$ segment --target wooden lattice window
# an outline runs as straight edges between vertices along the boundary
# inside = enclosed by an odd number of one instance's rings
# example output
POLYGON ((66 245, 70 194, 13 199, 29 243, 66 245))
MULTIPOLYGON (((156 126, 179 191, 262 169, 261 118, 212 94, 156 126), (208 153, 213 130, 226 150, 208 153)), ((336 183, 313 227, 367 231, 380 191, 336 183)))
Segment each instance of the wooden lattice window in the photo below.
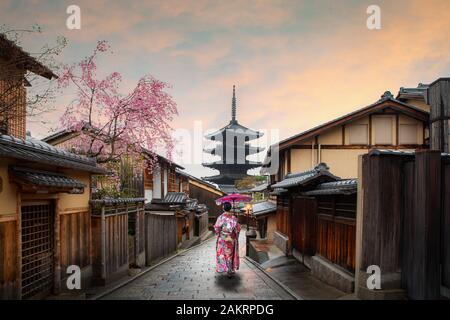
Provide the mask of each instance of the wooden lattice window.
POLYGON ((21 207, 22 219, 21 218, 22 232, 22 291, 22 298, 29 298, 40 294, 44 294, 48 293, 52 290, 54 282, 54 213, 53 206, 51 202, 46 201, 27 204, 21 207))
POLYGON ((177 192, 178 190, 176 180, 176 174, 174 169, 170 168, 171 169, 168 169, 169 186, 168 187, 169 192, 177 192))
POLYGON ((21 82, 15 83, 11 83, 10 81, 0 80, 0 132, 4 134, 9 134, 19 138, 26 138, 26 92, 24 87, 21 82))

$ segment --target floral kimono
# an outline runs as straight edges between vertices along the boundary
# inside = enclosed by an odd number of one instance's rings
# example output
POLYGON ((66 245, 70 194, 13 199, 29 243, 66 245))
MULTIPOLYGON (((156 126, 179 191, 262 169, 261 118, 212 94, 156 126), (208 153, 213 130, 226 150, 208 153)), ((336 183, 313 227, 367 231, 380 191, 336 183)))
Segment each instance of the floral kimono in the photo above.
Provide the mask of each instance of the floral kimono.
POLYGON ((240 227, 237 217, 230 213, 224 213, 218 217, 214 227, 216 235, 218 236, 216 246, 216 272, 221 273, 225 272, 232 273, 239 269, 239 247, 238 242, 240 227))

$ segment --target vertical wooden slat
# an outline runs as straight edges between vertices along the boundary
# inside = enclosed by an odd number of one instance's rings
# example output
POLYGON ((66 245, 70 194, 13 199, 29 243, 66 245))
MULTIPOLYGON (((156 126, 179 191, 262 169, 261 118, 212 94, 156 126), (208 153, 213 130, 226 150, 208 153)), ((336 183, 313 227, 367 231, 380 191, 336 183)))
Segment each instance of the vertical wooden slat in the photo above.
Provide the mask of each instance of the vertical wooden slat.
POLYGON ((413 235, 408 243, 414 248, 413 256, 414 262, 409 269, 414 278, 407 282, 408 296, 413 299, 439 299, 440 295, 440 241, 441 197, 441 155, 439 151, 416 152, 415 179, 415 194, 414 208, 412 212, 411 222, 413 235))
POLYGON ((443 200, 442 228, 442 242, 441 240, 442 248, 442 285, 450 290, 450 161, 446 161, 443 167, 444 173, 443 171, 444 182, 442 194, 443 200))

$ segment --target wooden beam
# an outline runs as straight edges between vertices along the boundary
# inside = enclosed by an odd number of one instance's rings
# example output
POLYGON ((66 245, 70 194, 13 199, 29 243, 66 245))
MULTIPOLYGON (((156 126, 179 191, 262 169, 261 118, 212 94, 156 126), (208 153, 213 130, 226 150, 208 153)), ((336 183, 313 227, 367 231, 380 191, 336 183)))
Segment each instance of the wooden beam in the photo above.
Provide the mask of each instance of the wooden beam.
MULTIPOLYGON (((396 134, 396 140, 395 145, 398 146, 399 144, 399 114, 397 113, 395 114, 395 118, 396 134)), ((417 136, 417 133, 416 134, 417 136)))
POLYGON ((287 173, 291 173, 291 148, 288 148, 287 151, 287 173))
MULTIPOLYGON (((387 149, 393 149, 397 150, 408 149, 427 148, 425 144, 402 145, 397 146, 393 145, 342 145, 338 144, 336 145, 321 145, 321 149, 345 150, 358 149, 368 149, 372 148, 387 149)), ((296 145, 298 146, 293 146, 290 148, 295 149, 303 149, 311 150, 312 146, 310 145, 296 145)), ((318 149, 318 145, 314 145, 314 149, 318 149)))

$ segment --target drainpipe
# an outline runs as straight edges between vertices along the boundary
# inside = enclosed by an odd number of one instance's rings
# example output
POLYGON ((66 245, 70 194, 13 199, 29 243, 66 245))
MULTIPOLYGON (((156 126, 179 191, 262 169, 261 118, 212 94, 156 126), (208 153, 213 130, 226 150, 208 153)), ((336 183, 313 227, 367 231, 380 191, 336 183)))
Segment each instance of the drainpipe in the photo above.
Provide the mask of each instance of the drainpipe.
POLYGON ((319 142, 318 147, 318 163, 321 163, 321 145, 319 142))
POLYGON ((313 168, 315 166, 314 159, 314 151, 315 143, 313 140, 312 144, 311 155, 311 167, 313 168))

